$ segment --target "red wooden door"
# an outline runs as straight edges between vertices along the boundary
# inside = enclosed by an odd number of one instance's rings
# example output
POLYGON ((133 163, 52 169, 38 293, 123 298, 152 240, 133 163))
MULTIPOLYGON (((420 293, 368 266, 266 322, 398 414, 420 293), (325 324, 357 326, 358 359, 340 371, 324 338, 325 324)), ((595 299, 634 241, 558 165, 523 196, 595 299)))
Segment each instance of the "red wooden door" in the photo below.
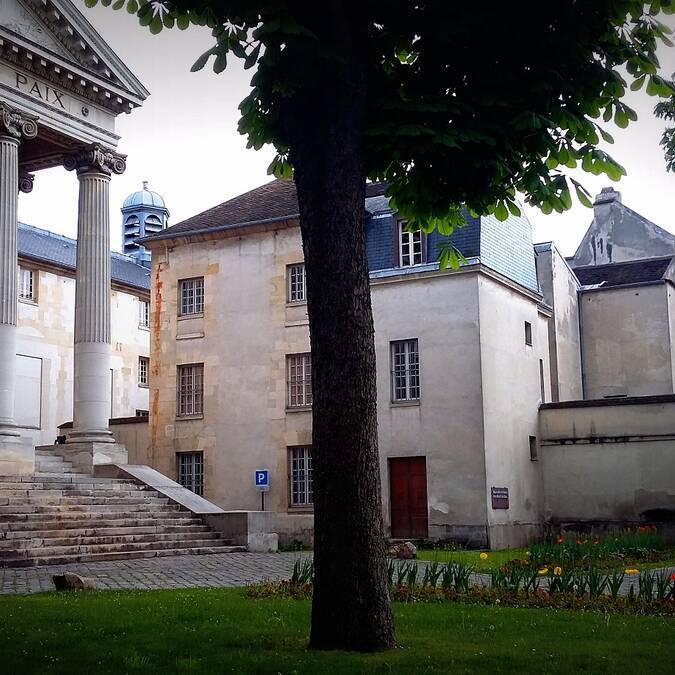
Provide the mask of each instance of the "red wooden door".
POLYGON ((426 457, 389 458, 391 523, 391 537, 396 538, 426 538, 428 534, 428 518, 426 464, 426 457))

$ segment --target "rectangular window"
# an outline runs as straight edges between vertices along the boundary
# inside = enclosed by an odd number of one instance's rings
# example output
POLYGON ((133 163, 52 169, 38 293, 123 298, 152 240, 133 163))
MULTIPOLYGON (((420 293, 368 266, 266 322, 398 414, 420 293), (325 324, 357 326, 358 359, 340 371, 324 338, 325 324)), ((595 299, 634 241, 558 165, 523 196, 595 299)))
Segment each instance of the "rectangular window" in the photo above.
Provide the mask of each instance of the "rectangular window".
POLYGON ((139 356, 138 365, 138 382, 139 386, 145 387, 149 387, 149 358, 147 357, 139 356))
POLYGON ((391 342, 392 386, 392 401, 420 400, 420 373, 418 343, 418 339, 391 342))
POLYGON ((186 316, 198 314, 203 314, 204 298, 204 280, 202 276, 197 278, 185 279, 179 281, 179 298, 180 316, 186 316))
POLYGON ((529 443, 530 459, 535 462, 538 458, 537 439, 535 436, 529 436, 529 443))
POLYGON ((139 321, 139 327, 144 328, 149 328, 149 317, 150 305, 149 301, 138 299, 139 321))
POLYGON ((18 286, 19 290, 19 299, 31 302, 37 302, 37 272, 34 270, 21 267, 19 269, 19 282, 18 286))
POLYGON ((423 260, 423 234, 421 230, 410 232, 405 229, 405 222, 399 223, 399 266, 406 267, 422 264, 423 260))
POLYGON ((177 453, 177 466, 178 482, 184 487, 192 491, 198 495, 203 496, 204 488, 204 465, 203 452, 187 452, 185 453, 177 453))
POLYGON ((183 417, 195 416, 203 414, 203 364, 178 365, 178 386, 177 417, 183 417))
POLYGON ((289 448, 289 480, 290 506, 311 506, 313 502, 312 456, 312 451, 310 446, 297 447, 289 448))
POLYGON ((311 361, 311 353, 305 353, 301 354, 287 355, 287 404, 289 408, 307 407, 312 405, 311 361))
POLYGON ((149 417, 149 410, 140 409, 136 409, 135 412, 135 416, 138 417, 149 417))
POLYGON ((290 303, 306 301, 306 284, 305 267, 304 263, 300 263, 287 266, 287 301, 290 303))
POLYGON ((531 323, 526 321, 524 325, 525 331, 525 341, 526 345, 531 346, 532 346, 533 343, 532 338, 532 327, 531 323))

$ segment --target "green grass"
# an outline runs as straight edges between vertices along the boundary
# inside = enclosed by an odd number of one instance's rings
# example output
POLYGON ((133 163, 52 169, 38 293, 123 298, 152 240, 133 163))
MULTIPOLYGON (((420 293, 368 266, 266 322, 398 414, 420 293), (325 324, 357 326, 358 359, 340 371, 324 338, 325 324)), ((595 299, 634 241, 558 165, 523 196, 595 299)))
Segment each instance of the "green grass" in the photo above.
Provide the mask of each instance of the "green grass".
POLYGON ((310 611, 309 601, 254 600, 244 597, 242 589, 105 592, 0 597, 0 651, 3 672, 10 673, 199 673, 512 673, 651 673, 671 673, 675 654, 675 621, 656 617, 634 617, 535 609, 516 609, 445 604, 395 604, 399 646, 395 651, 373 655, 306 651, 310 611))
MULTIPOLYGON (((419 560, 437 561, 441 563, 450 562, 460 562, 474 566, 477 572, 487 573, 498 568, 511 560, 525 558, 526 548, 517 548, 498 551, 487 551, 488 557, 485 561, 480 559, 480 551, 472 550, 460 550, 424 549, 418 550, 417 556, 419 560)), ((665 567, 675 567, 675 547, 668 547, 667 549, 654 555, 659 556, 657 560, 644 561, 628 558, 619 564, 606 562, 600 566, 610 569, 616 567, 617 569, 633 567, 643 570, 665 567)))

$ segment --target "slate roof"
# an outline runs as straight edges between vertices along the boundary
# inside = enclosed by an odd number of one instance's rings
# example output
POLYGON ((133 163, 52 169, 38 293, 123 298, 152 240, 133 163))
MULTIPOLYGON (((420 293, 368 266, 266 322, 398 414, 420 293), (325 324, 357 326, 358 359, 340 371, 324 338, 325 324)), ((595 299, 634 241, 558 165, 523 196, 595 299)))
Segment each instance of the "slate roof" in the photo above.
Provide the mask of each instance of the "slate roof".
POLYGON ((587 286, 602 284, 602 287, 613 287, 639 283, 652 282, 662 280, 667 269, 673 259, 672 255, 666 257, 652 258, 601 265, 597 265, 574 268, 574 272, 582 285, 587 286))
MULTIPOLYGON (((77 240, 23 223, 18 223, 18 238, 17 242, 18 256, 39 262, 43 262, 74 271, 76 267, 76 260, 77 240)), ((150 290, 150 276, 148 268, 138 264, 129 257, 119 253, 111 252, 111 278, 115 282, 147 292, 150 290)))
MULTIPOLYGON (((166 238, 175 235, 211 229, 222 229, 260 222, 273 222, 300 217, 295 184, 292 180, 276 179, 178 223, 147 239, 166 238)), ((383 183, 368 183, 366 187, 366 198, 382 196, 387 186, 383 183)))

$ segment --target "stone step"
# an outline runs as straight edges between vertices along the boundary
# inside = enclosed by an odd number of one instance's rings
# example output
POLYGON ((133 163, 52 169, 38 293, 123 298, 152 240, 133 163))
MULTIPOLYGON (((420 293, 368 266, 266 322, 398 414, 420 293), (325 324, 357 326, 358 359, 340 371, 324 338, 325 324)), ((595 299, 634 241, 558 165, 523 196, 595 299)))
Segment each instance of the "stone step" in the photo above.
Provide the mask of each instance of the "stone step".
POLYGON ((161 549, 138 551, 126 551, 120 552, 79 554, 62 556, 43 556, 32 558, 20 558, 0 560, 0 567, 25 567, 47 565, 63 565, 81 562, 93 562, 164 557, 178 555, 200 555, 230 552, 245 552, 247 548, 240 546, 224 546, 217 547, 205 547, 161 549))
MULTIPOLYGON (((9 553, 31 549, 49 549, 49 554, 61 554, 65 551, 56 551, 56 549, 71 547, 76 547, 80 553, 81 547, 102 546, 128 544, 142 544, 156 542, 199 542, 194 545, 202 545, 206 540, 218 542, 210 545, 219 545, 223 540, 219 533, 209 531, 205 532, 201 531, 194 532, 189 531, 178 533, 174 532, 142 534, 103 535, 99 533, 86 536, 68 536, 61 538, 52 537, 44 539, 33 537, 31 532, 31 538, 4 540, 0 541, 0 556, 9 553)), ((4 557, 14 557, 9 554, 4 557)), ((91 552, 102 552, 97 550, 91 552)))
POLYGON ((175 511, 179 509, 178 505, 168 504, 155 504, 141 503, 127 504, 123 503, 112 503, 81 505, 76 504, 54 505, 26 504, 0 506, 0 516, 4 515, 35 514, 45 514, 54 513, 59 514, 88 512, 89 513, 114 513, 118 511, 130 511, 132 506, 134 512, 175 511))
POLYGON ((145 517, 159 519, 174 518, 180 513, 190 513, 178 511, 178 507, 165 506, 160 509, 144 508, 140 510, 115 510, 110 507, 103 507, 108 510, 100 511, 59 511, 49 510, 41 512, 13 513, 0 513, 0 523, 8 523, 29 522, 33 523, 57 519, 62 520, 83 520, 88 519, 93 521, 100 520, 123 519, 133 520, 145 517))
POLYGON ((137 485, 137 482, 133 479, 94 477, 88 474, 80 473, 75 473, 70 475, 43 473, 35 473, 22 476, 10 475, 0 475, 0 487, 6 484, 28 484, 35 483, 44 484, 48 483, 83 484, 87 484, 91 486, 116 485, 137 485))
POLYGON ((202 520, 187 512, 176 512, 173 517, 156 517, 96 518, 89 517, 49 519, 31 519, 15 520, 7 522, 0 522, 0 537, 4 537, 6 533, 22 533, 35 531, 88 529, 152 527, 157 528, 191 526, 203 526, 202 520))
POLYGON ((150 496, 158 496, 159 493, 151 488, 144 488, 136 490, 128 489, 116 489, 104 488, 96 490, 88 489, 65 488, 61 489, 44 488, 28 490, 24 489, 6 489, 0 488, 0 500, 6 498, 10 499, 22 497, 30 497, 36 499, 62 497, 136 497, 145 495, 150 496))
POLYGON ((81 506, 115 504, 126 504, 130 505, 139 504, 169 504, 169 498, 156 496, 150 494, 145 495, 123 496, 112 495, 112 496, 105 495, 95 496, 53 496, 33 495, 22 497, 18 497, 4 498, 0 496, 0 505, 11 507, 16 506, 34 505, 39 506, 65 506, 70 505, 77 506, 81 506))
POLYGON ((211 532, 210 528, 197 519, 193 519, 197 524, 190 523, 169 525, 165 524, 140 526, 130 525, 119 525, 101 526, 97 523, 96 527, 85 527, 61 529, 57 527, 50 529, 36 530, 30 529, 5 531, 1 533, 0 547, 11 547, 11 543, 26 540, 43 540, 46 546, 48 540, 74 538, 106 536, 105 537, 155 535, 181 534, 202 534, 211 532))

